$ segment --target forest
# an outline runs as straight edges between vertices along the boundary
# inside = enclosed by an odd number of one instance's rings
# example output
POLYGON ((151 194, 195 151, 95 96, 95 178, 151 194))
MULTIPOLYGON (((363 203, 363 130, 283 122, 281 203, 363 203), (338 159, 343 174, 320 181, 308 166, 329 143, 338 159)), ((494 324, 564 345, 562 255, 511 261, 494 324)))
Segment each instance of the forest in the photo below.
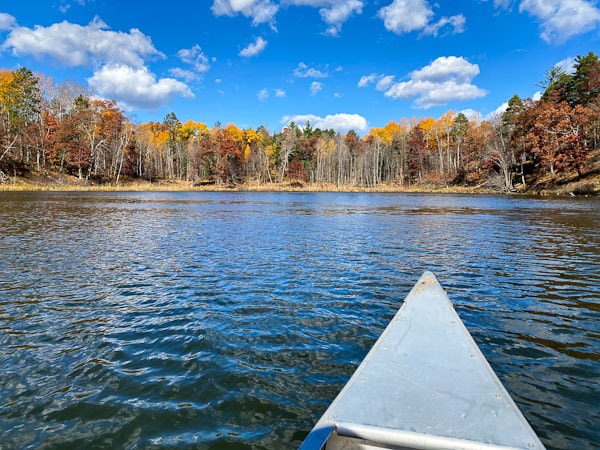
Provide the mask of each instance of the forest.
POLYGON ((9 184, 19 177, 71 176, 85 184, 117 185, 134 180, 170 180, 186 182, 190 186, 227 186, 281 184, 368 188, 438 185, 487 187, 502 192, 527 191, 544 180, 551 184, 598 175, 600 118, 600 63, 596 53, 576 57, 572 72, 566 72, 557 66, 548 70, 540 86, 544 92, 538 100, 523 99, 516 95, 509 99, 507 110, 492 119, 467 118, 464 114, 448 111, 437 119, 428 117, 391 121, 382 128, 373 128, 362 137, 352 130, 345 134, 313 127, 310 123, 286 125, 281 132, 271 133, 264 127, 241 129, 234 124, 208 126, 200 121, 181 122, 174 113, 169 113, 162 122, 133 123, 115 101, 95 98, 82 86, 72 82, 53 83, 52 79, 23 67, 17 70, 0 70, 0 184, 9 184))

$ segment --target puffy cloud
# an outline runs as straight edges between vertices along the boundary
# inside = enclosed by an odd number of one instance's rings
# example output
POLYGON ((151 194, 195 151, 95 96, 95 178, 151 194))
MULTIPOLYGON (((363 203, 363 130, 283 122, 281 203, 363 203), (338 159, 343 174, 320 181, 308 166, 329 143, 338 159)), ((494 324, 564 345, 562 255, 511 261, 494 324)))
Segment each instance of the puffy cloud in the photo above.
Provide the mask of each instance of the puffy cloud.
POLYGON ((430 21, 434 18, 434 13, 426 0, 395 0, 390 4, 382 8, 378 11, 378 16, 384 21, 384 25, 386 29, 397 34, 403 34, 419 30, 423 30, 423 34, 430 34, 436 36, 439 30, 449 24, 455 33, 459 33, 464 31, 465 18, 461 15, 453 16, 449 18, 443 17, 435 23, 431 24, 430 21))
POLYGON ((344 22, 354 14, 362 14, 363 0, 288 0, 283 3, 298 5, 305 5, 315 7, 320 7, 319 13, 323 21, 330 26, 325 33, 334 36, 338 35, 344 22))
POLYGON ((169 70, 169 72, 173 77, 182 79, 188 82, 195 81, 198 77, 198 76, 196 72, 179 68, 173 68, 169 70))
POLYGON ((199 45, 195 45, 190 49, 182 49, 177 52, 177 55, 181 61, 190 65, 191 65, 196 72, 201 73, 207 72, 210 68, 210 65, 208 59, 202 51, 201 47, 199 45))
MULTIPOLYGON (((0 15, 0 27, 13 26, 0 50, 9 50, 16 55, 30 55, 39 59, 46 57, 68 67, 83 66, 94 66, 94 74, 86 80, 98 96, 115 99, 126 109, 139 109, 154 110, 167 103, 175 96, 194 97, 187 84, 172 78, 158 78, 146 67, 146 60, 158 57, 165 58, 164 54, 155 48, 150 38, 137 29, 131 29, 128 33, 112 31, 99 17, 95 17, 90 23, 84 26, 63 21, 46 27, 38 26, 31 28, 17 26, 13 17, 6 15, 0 15)), ((182 61, 191 65, 192 70, 174 68, 170 70, 171 75, 191 82, 196 77, 198 72, 206 72, 209 68, 208 59, 204 56, 199 46, 195 46, 191 49, 180 50, 177 55, 182 61)))
POLYGON ((354 14, 362 14, 363 0, 282 0, 278 2, 267 0, 213 0, 212 11, 216 16, 234 16, 239 14, 252 19, 253 24, 269 23, 273 24, 276 15, 281 5, 286 6, 307 6, 316 8, 320 8, 319 12, 322 19, 329 26, 326 31, 327 34, 334 35, 338 35, 344 22, 354 14))
POLYGON ((377 82, 376 86, 376 90, 381 91, 386 91, 392 84, 395 77, 394 75, 382 75, 377 82))
POLYGON ((255 42, 250 44, 239 52, 239 56, 246 57, 252 57, 257 55, 263 51, 266 47, 267 43, 262 37, 258 37, 255 42))
POLYGON ((389 5, 378 10, 378 16, 383 19, 385 28, 398 34, 406 33, 425 28, 433 16, 433 12, 425 0, 395 0, 389 5))
POLYGON ((282 123, 287 124, 294 122, 298 124, 305 124, 308 120, 314 128, 327 129, 332 129, 340 133, 346 133, 350 130, 361 131, 367 131, 367 122, 365 118, 357 114, 338 113, 338 114, 329 115, 322 117, 311 114, 287 116, 284 116, 281 121, 282 123))
POLYGON ((0 31, 7 30, 9 30, 17 26, 17 23, 15 18, 9 14, 5 13, 0 13, 0 31))
POLYGON ((311 83, 310 87, 310 91, 311 95, 315 95, 322 90, 323 86, 323 83, 315 81, 311 83))
MULTIPOLYGON (((257 94, 257 96, 258 100, 262 102, 267 100, 270 96, 270 91, 266 88, 262 88, 257 94)), ((278 98, 283 98, 286 96, 286 92, 282 89, 276 88, 277 89, 272 89, 272 93, 278 98)))
POLYGON ((155 110, 166 104, 175 96, 190 98, 195 97, 186 84, 172 78, 162 78, 157 80, 155 75, 149 71, 146 67, 134 68, 124 65, 102 66, 88 81, 89 85, 100 95, 104 97, 117 99, 122 106, 128 109, 137 108, 148 110, 155 110))
POLYGON ((376 82, 376 89, 379 91, 386 91, 391 85, 395 76, 393 75, 378 75, 375 73, 371 73, 373 74, 362 76, 358 83, 358 87, 366 87, 372 83, 376 82))
POLYGON ((146 58, 159 56, 164 57, 153 45, 151 39, 136 29, 132 29, 127 33, 110 31, 107 26, 100 18, 96 17, 92 22, 85 26, 70 23, 66 21, 54 24, 48 27, 36 26, 32 29, 25 27, 13 27, 1 49, 11 49, 14 55, 31 55, 37 58, 48 57, 68 66, 85 66, 92 63, 101 64, 123 64, 138 68, 143 66, 146 58))
POLYGON ((269 96, 269 92, 268 89, 264 88, 257 93, 257 96, 258 100, 262 102, 267 100, 269 96))
POLYGON ((508 102, 504 102, 500 105, 494 110, 488 114, 484 117, 484 120, 493 121, 498 120, 505 111, 507 110, 508 106, 508 102))
POLYGON ((313 68, 309 68, 304 62, 300 62, 297 67, 294 71, 294 76, 298 78, 324 78, 328 77, 328 74, 313 68))
POLYGON ((207 72, 210 68, 209 60, 204 54, 200 46, 195 44, 191 49, 182 49, 177 52, 178 58, 183 62, 189 65, 191 69, 174 68, 169 70, 169 73, 173 76, 189 82, 199 79, 203 73, 207 72))
POLYGON ((421 69, 411 73, 412 80, 421 81, 441 82, 451 79, 461 84, 469 82, 479 73, 479 69, 478 65, 470 63, 462 57, 448 56, 450 57, 439 57, 429 65, 421 69))
POLYGON ((214 0, 211 10, 217 16, 225 15, 231 17, 240 14, 252 19, 254 25, 271 22, 279 9, 278 5, 268 0, 214 0))
POLYGON ((596 28, 597 24, 600 23, 600 11, 593 2, 582 0, 522 0, 519 9, 522 12, 526 12, 542 21, 541 27, 542 31, 541 35, 542 39, 549 43, 562 43, 574 36, 588 32, 596 28))
POLYGON ((426 109, 435 106, 440 106, 452 101, 464 101, 482 97, 486 95, 486 91, 470 83, 472 79, 479 74, 479 67, 475 64, 470 63, 462 57, 439 57, 429 65, 411 73, 409 81, 395 83, 385 92, 385 96, 395 99, 407 99, 416 97, 415 106, 426 109))
POLYGON ((366 87, 377 79, 377 74, 375 73, 371 73, 373 74, 365 75, 361 76, 357 86, 363 88, 361 87, 366 87))
POLYGON ((436 106, 441 106, 446 104, 451 101, 465 101, 485 96, 485 91, 471 84, 460 84, 455 81, 452 80, 441 83, 435 83, 427 81, 412 81, 399 83, 392 86, 384 95, 396 99, 407 99, 412 97, 416 97, 415 106, 420 108, 427 109, 436 106))

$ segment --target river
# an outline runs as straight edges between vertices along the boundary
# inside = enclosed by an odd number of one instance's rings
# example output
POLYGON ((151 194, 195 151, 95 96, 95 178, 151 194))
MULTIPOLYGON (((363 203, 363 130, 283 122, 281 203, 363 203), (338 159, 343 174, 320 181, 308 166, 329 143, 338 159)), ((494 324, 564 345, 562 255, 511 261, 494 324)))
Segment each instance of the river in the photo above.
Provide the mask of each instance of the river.
POLYGON ((128 192, 102 193, 0 192, 0 449, 113 448, 296 449, 398 309, 404 297, 425 270, 434 272, 486 357, 548 449, 600 448, 600 201, 596 199, 550 199, 521 197, 411 194, 128 192))

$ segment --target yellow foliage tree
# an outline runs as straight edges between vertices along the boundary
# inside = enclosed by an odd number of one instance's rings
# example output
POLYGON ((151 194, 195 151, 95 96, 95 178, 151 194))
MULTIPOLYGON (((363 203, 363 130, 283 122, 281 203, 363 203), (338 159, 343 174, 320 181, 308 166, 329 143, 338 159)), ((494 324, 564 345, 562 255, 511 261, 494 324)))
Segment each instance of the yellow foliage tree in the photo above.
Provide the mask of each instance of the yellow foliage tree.
POLYGON ((391 145, 394 140, 407 133, 408 133, 408 127, 404 124, 399 124, 395 121, 391 121, 381 128, 372 128, 369 133, 372 136, 376 138, 381 142, 387 145, 391 145))
POLYGON ((179 133, 182 139, 182 142, 187 143, 194 137, 201 138, 209 135, 210 131, 207 126, 204 122, 197 122, 189 120, 180 126, 179 133))

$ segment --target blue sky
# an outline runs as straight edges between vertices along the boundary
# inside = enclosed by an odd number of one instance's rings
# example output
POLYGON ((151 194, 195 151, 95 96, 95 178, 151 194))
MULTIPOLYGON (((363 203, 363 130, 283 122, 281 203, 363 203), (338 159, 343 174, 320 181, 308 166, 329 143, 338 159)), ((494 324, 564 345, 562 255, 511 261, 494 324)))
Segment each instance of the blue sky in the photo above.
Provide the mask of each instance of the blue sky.
POLYGON ((117 100, 135 122, 160 121, 171 111, 181 120, 203 121, 208 125, 233 123, 243 128, 263 126, 276 133, 290 120, 345 132, 351 128, 364 135, 371 128, 404 118, 439 117, 448 110, 490 117, 515 93, 524 98, 535 96, 547 70, 558 64, 568 69, 575 56, 599 51, 600 10, 592 0, 475 0, 471 1, 385 0, 174 0, 164 1, 134 0, 40 0, 0 2, 0 68, 13 69, 25 66, 58 82, 73 80, 87 87, 94 96, 117 100))

